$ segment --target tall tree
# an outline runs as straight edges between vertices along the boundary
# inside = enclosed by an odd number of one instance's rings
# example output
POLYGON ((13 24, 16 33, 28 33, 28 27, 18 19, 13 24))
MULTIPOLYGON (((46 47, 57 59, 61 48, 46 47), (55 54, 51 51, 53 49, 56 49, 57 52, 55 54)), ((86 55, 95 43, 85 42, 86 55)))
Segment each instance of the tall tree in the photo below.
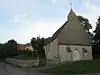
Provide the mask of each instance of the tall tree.
POLYGON ((93 52, 94 58, 100 58, 100 15, 96 23, 96 27, 94 31, 95 35, 93 39, 93 52))
POLYGON ((86 31, 87 31, 91 39, 92 38, 93 38, 94 35, 92 35, 94 34, 90 32, 90 29, 92 29, 92 25, 90 24, 88 19, 81 16, 77 16, 79 20, 84 27, 86 31))
POLYGON ((91 24, 90 24, 88 19, 86 18, 81 17, 83 16, 77 16, 79 20, 86 30, 88 33, 91 28, 92 30, 92 28, 91 24))
POLYGON ((96 24, 96 27, 94 31, 95 35, 94 40, 95 43, 99 43, 100 41, 100 15, 96 24))
POLYGON ((46 61, 45 53, 44 48, 44 38, 36 37, 38 38, 32 38, 31 41, 32 46, 36 51, 37 49, 37 52, 39 59, 40 62, 39 63, 40 66, 43 65, 47 64, 45 63, 46 61))

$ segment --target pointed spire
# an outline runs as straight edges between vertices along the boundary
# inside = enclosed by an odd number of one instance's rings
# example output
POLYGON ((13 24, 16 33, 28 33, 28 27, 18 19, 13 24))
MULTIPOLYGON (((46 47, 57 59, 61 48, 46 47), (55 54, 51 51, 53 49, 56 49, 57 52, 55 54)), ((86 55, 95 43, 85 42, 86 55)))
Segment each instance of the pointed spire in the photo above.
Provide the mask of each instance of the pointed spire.
POLYGON ((72 9, 71 9, 68 16, 68 20, 69 20, 76 16, 76 15, 72 9))

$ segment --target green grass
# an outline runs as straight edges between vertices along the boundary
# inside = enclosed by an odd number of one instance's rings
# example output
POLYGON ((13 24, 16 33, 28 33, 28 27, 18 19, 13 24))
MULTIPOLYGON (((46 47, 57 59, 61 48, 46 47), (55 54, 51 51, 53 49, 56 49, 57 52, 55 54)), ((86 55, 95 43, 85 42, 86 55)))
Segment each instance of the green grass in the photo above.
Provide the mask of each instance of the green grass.
POLYGON ((43 70, 41 71, 45 73, 57 74, 61 75, 68 74, 78 74, 91 73, 100 73, 100 60, 88 60, 86 61, 81 61, 66 63, 62 64, 49 68, 47 68, 43 70))

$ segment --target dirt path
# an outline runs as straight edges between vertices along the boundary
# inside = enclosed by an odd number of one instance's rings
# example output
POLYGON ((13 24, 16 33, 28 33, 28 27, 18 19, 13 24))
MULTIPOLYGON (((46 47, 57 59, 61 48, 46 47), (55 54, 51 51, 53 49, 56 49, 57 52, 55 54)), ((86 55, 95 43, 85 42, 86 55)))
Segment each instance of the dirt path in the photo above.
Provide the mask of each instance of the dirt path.
POLYGON ((48 74, 44 74, 37 71, 39 69, 37 68, 22 68, 16 67, 12 65, 8 64, 4 62, 0 62, 0 75, 46 75, 48 74))

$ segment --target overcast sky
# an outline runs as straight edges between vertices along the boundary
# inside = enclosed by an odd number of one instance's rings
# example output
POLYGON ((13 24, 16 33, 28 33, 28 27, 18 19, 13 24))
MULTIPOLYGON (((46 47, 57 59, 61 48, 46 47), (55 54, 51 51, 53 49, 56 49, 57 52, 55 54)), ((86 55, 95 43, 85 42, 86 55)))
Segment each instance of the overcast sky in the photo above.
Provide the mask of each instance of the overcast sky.
POLYGON ((0 0, 0 42, 3 43, 9 40, 10 39, 14 39, 20 43, 25 43, 30 42, 30 40, 32 37, 40 35, 42 37, 47 37, 52 36, 52 35, 57 29, 63 25, 66 20, 67 22, 67 16, 70 10, 70 6, 69 3, 72 2, 72 7, 74 11, 77 15, 82 15, 84 17, 88 18, 93 27, 95 28, 95 24, 98 17, 99 15, 100 17, 100 0, 0 0))

